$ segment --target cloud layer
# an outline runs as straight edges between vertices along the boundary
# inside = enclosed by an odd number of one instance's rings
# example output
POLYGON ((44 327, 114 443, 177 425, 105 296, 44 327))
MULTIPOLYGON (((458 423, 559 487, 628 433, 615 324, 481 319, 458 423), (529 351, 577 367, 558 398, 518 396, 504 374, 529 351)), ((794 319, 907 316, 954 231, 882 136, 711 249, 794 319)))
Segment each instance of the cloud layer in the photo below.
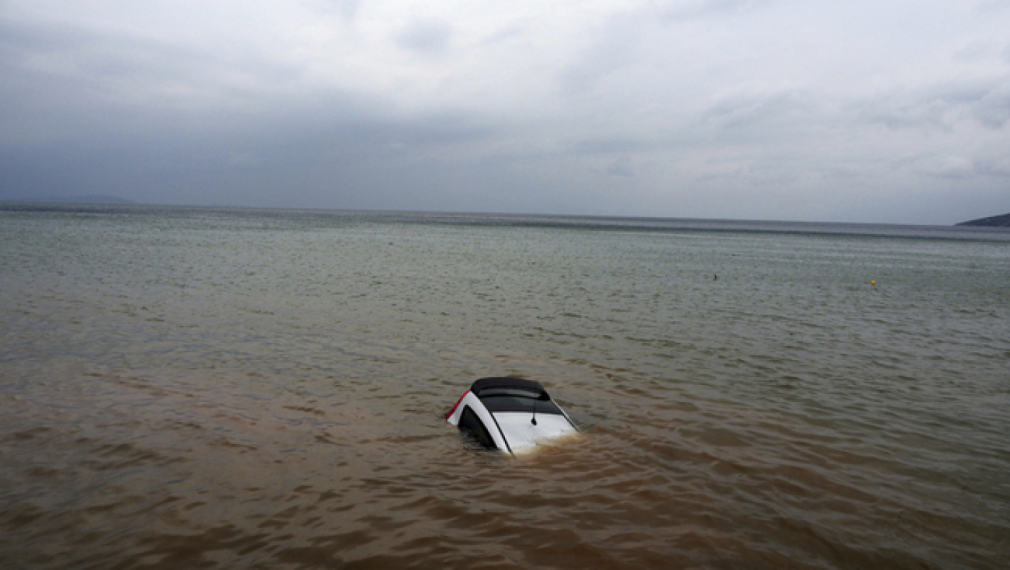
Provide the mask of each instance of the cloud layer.
POLYGON ((428 2, 307 0, 280 5, 261 1, 0 1, 0 199, 110 194, 145 202, 308 207, 451 210, 928 223, 946 223, 1010 211, 1010 1, 795 2, 780 0, 671 0, 664 2, 428 2))

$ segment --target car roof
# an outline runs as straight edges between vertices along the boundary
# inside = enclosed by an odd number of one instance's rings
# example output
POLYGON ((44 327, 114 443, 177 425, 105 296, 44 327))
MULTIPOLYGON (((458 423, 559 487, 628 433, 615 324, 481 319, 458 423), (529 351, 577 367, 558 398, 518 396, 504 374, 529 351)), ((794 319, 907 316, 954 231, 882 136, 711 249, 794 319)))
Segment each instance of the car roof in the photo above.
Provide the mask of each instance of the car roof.
POLYGON ((474 382, 469 390, 479 397, 482 391, 490 389, 515 389, 534 393, 538 395, 538 399, 548 399, 549 396, 544 388, 540 383, 533 381, 519 378, 507 377, 490 377, 478 379, 474 382))

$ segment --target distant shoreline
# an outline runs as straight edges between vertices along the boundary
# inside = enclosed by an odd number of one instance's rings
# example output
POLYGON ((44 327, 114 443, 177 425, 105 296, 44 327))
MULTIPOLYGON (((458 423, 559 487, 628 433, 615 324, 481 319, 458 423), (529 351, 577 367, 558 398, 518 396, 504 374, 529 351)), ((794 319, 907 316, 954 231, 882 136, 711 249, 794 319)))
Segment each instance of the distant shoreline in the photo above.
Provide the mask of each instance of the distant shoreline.
POLYGON ((79 195, 77 196, 71 196, 40 198, 12 199, 2 201, 9 202, 40 203, 90 204, 111 204, 138 205, 141 203, 116 196, 100 195, 79 195))
POLYGON ((1010 213, 1007 214, 977 219, 959 223, 955 225, 962 226, 996 227, 1010 227, 1010 213))
POLYGON ((44 202, 0 202, 0 212, 55 212, 93 214, 132 214, 146 216, 216 217, 222 219, 272 220, 295 219, 308 223, 327 225, 339 221, 458 226, 493 226, 523 228, 570 229, 610 231, 679 233, 692 232, 718 232, 742 234, 765 233, 804 235, 841 235, 866 238, 954 239, 1010 242, 1010 228, 1001 227, 939 226, 822 222, 810 222, 622 217, 396 211, 189 206, 140 204, 100 204, 44 202))
POLYGON ((291 211, 327 213, 336 212, 412 218, 440 218, 445 222, 476 217, 494 219, 511 226, 519 220, 525 220, 527 225, 565 225, 578 224, 577 220, 594 220, 605 225, 609 222, 625 225, 620 222, 637 222, 645 229, 663 225, 667 222, 700 226, 719 225, 736 225, 743 229, 764 229, 768 226, 791 226, 801 233, 808 233, 803 229, 817 226, 843 228, 869 227, 916 228, 950 228, 961 227, 992 228, 1010 228, 1010 213, 1002 215, 976 219, 945 226, 941 225, 791 221, 763 220, 625 216, 508 213, 474 212, 388 210, 313 208, 288 208, 245 206, 147 204, 115 196, 97 195, 81 195, 68 197, 21 199, 0 199, 0 210, 10 210, 12 206, 19 205, 31 209, 31 205, 102 206, 147 206, 165 209, 191 209, 275 212, 291 211))

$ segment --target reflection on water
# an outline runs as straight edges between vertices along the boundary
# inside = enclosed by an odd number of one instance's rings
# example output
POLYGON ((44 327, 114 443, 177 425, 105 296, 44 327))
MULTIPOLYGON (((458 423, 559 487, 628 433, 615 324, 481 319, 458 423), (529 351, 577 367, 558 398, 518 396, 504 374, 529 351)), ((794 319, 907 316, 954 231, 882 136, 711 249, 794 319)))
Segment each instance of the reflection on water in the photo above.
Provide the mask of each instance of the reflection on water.
POLYGON ((299 568, 334 567, 387 568, 999 568, 1010 555, 1009 375, 1010 259, 1005 239, 950 239, 921 230, 901 236, 759 231, 730 226, 699 228, 587 227, 583 224, 402 215, 112 208, 107 211, 0 211, 0 568, 299 568), (472 449, 442 416, 475 378, 504 373, 540 380, 583 429, 581 437, 517 460, 472 449))

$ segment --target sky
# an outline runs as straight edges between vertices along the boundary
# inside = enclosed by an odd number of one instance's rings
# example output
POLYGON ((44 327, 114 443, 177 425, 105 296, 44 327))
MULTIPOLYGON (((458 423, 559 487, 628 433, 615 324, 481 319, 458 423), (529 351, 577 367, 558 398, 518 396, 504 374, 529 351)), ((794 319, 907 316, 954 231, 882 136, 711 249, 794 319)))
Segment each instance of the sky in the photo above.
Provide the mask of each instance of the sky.
POLYGON ((929 224, 946 224, 1010 212, 1010 0, 603 0, 501 1, 309 0, 0 0, 0 201, 106 194, 144 203, 269 207, 410 210, 929 224))

